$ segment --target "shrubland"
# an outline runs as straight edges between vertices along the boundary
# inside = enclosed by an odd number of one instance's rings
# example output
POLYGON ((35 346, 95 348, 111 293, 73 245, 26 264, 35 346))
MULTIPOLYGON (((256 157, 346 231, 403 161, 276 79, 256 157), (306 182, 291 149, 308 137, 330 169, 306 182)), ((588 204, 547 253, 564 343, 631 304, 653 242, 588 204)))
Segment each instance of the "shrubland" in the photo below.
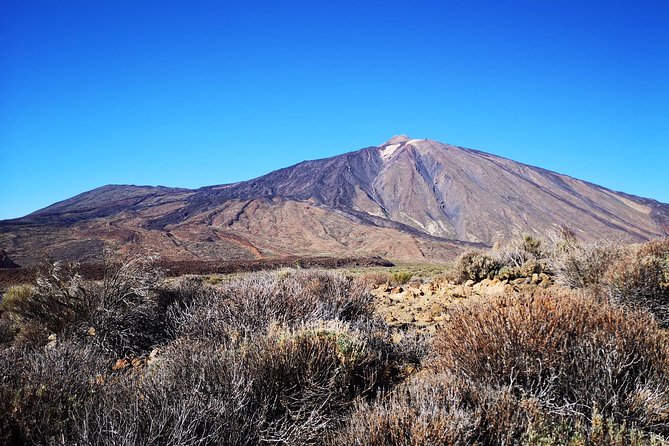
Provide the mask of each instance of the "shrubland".
POLYGON ((665 444, 669 436, 669 298, 669 241, 661 240, 640 245, 580 244, 571 239, 551 248, 528 236, 507 246, 463 254, 452 269, 452 280, 463 283, 487 281, 535 283, 533 277, 548 277, 555 286, 514 289, 502 294, 461 299, 449 306, 446 321, 431 335, 404 327, 391 329, 376 310, 371 289, 382 284, 406 283, 412 276, 375 273, 352 277, 340 273, 301 269, 251 273, 213 285, 197 278, 170 279, 148 259, 137 258, 106 264, 104 277, 98 281, 83 280, 74 265, 46 264, 33 284, 10 288, 0 304, 0 444, 15 445, 272 445, 632 445, 665 444))

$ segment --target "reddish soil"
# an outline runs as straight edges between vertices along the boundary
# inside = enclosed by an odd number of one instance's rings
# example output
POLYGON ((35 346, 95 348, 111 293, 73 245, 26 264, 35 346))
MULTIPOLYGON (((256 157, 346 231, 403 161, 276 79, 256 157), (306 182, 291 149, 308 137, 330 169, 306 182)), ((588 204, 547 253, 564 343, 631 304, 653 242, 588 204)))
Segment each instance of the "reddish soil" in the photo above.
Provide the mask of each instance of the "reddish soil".
MULTIPOLYGON (((165 269, 168 277, 176 277, 191 274, 197 275, 220 274, 225 274, 277 269, 287 267, 314 268, 332 268, 382 266, 394 266, 392 262, 379 257, 343 258, 321 257, 302 257, 292 256, 279 258, 236 261, 160 261, 155 264, 159 267, 165 269)), ((0 268, 0 291, 12 285, 33 282, 39 267, 25 267, 21 268, 0 268)), ((85 279, 98 280, 102 278, 104 266, 100 263, 82 263, 78 270, 85 279)))

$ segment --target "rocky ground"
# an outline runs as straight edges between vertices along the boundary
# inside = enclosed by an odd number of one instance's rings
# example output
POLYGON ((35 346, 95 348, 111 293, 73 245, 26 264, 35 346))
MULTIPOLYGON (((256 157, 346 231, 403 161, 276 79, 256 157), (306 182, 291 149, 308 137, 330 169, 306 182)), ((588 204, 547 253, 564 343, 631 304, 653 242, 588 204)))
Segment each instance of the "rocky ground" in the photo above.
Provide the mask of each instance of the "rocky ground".
POLYGON ((521 294, 531 294, 540 289, 544 289, 555 286, 551 278, 545 274, 535 274, 531 277, 512 280, 486 279, 478 283, 469 281, 464 284, 457 284, 447 279, 440 278, 430 279, 426 281, 413 281, 401 286, 392 286, 387 283, 379 286, 373 290, 373 294, 376 298, 377 308, 391 327, 406 328, 414 327, 422 331, 434 332, 448 317, 448 308, 455 303, 462 300, 516 293, 521 294))

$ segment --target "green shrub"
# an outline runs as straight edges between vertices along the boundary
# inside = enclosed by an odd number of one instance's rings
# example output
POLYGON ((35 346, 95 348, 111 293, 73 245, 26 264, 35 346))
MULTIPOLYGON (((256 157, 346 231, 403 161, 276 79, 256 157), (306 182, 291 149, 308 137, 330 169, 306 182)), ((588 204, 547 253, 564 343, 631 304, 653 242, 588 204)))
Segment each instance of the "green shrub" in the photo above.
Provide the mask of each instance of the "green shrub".
POLYGON ((469 280, 477 282, 487 278, 493 278, 499 271, 502 266, 497 260, 488 255, 483 253, 470 251, 462 254, 457 260, 452 272, 457 282, 463 283, 469 280))
POLYGON ((8 311, 10 308, 19 306, 25 301, 30 298, 34 290, 33 286, 27 284, 18 285, 10 286, 8 290, 2 295, 2 299, 0 302, 0 310, 4 311, 8 311))
POLYGON ((391 274, 389 281, 391 285, 396 286, 401 286, 406 284, 410 281, 413 276, 410 272, 404 271, 400 271, 391 274))

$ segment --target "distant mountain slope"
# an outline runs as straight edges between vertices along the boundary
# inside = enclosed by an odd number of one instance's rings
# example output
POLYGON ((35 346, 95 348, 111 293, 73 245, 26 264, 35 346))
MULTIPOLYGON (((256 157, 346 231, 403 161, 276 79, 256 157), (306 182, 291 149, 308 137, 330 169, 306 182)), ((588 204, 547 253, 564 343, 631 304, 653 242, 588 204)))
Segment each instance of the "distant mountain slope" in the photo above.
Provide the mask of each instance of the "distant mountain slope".
POLYGON ((20 263, 32 263, 45 254, 88 261, 99 257, 103 245, 122 250, 149 247, 169 259, 242 259, 291 255, 380 255, 399 260, 442 260, 451 258, 467 246, 489 246, 525 232, 547 238, 554 237, 562 226, 570 227, 582 240, 615 239, 634 242, 669 235, 669 205, 614 191, 573 178, 478 151, 400 135, 377 147, 371 147, 322 160, 308 161, 248 181, 193 190, 160 187, 104 186, 56 204, 19 219, 0 222, 0 246, 20 263))

